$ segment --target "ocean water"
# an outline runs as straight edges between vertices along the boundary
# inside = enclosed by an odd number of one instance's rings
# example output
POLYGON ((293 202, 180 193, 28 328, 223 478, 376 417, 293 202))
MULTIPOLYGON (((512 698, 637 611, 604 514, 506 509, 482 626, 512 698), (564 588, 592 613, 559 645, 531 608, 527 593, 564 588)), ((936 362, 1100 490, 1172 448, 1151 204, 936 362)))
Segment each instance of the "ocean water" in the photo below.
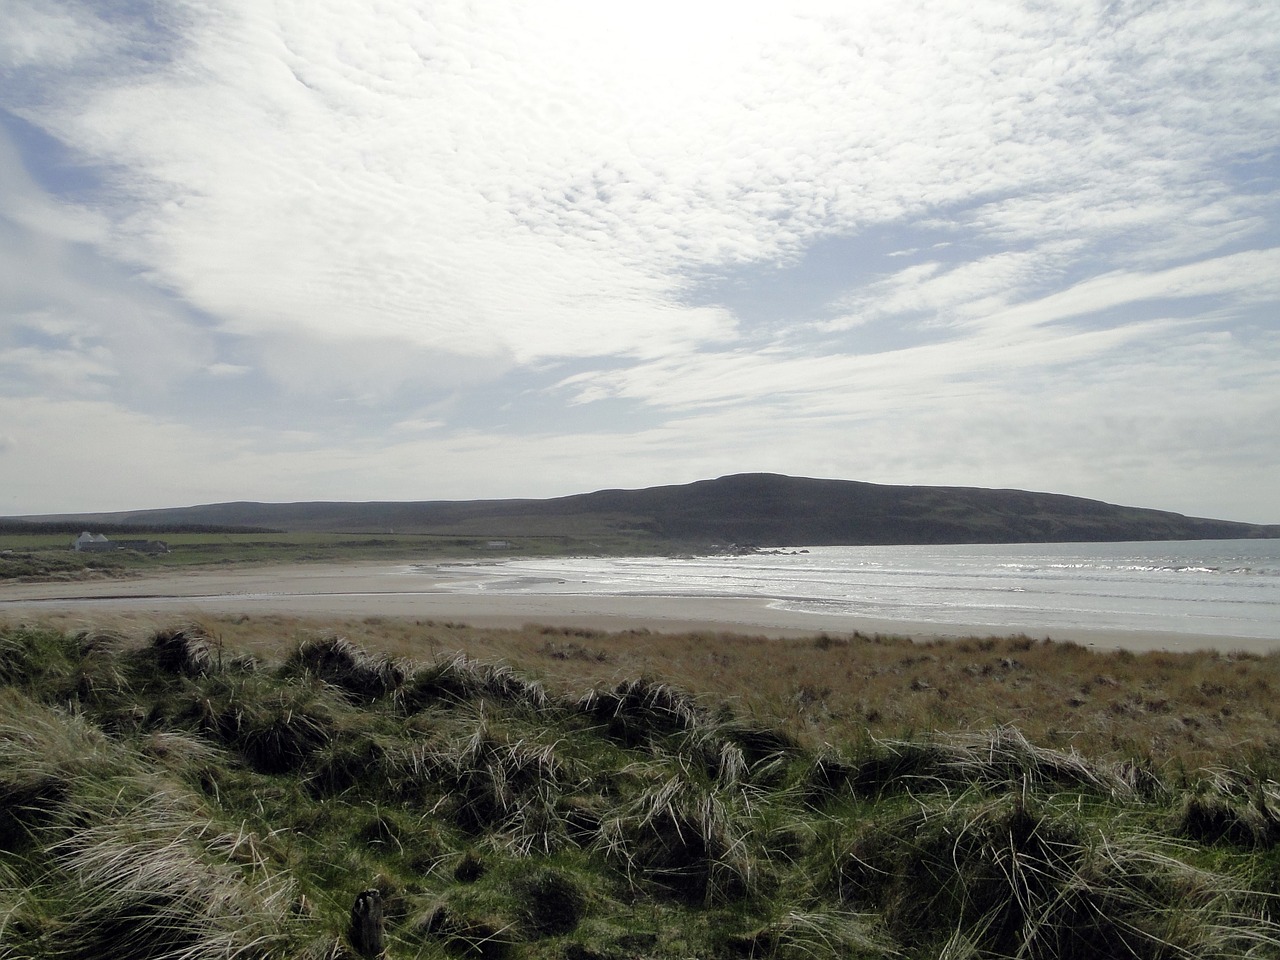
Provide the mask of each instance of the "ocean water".
POLYGON ((471 593, 590 594, 759 598, 783 609, 831 615, 835 630, 844 616, 1027 628, 1043 634, 1062 627, 1165 632, 1280 640, 1280 539, 1119 543, 794 548, 739 557, 643 558, 594 557, 519 559, 450 569, 457 578, 449 589, 471 593))

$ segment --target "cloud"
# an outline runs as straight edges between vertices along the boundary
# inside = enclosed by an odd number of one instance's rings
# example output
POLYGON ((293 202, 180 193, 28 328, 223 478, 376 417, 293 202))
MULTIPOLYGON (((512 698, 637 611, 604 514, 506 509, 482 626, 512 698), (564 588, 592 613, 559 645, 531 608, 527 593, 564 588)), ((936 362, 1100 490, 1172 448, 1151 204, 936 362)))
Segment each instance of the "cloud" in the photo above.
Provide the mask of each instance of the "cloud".
POLYGON ((1209 296, 1225 298, 1238 307, 1273 302, 1280 298, 1280 248, 1247 251, 1152 272, 1112 271, 1037 298, 1017 298, 1018 293, 1043 287, 1046 273, 1037 254, 1013 252, 973 260, 948 269, 933 261, 911 266, 866 286, 839 306, 847 315, 821 325, 826 330, 842 330, 883 317, 923 317, 931 323, 1005 332, 1103 313, 1144 301, 1176 301, 1209 296))
POLYGON ((222 378, 233 378, 242 377, 251 372, 252 368, 247 366, 223 362, 217 362, 209 365, 205 368, 206 372, 212 376, 222 378))
MULTIPOLYGON (((109 235, 109 223, 106 217, 83 207, 58 201, 42 190, 28 174, 18 152, 4 127, 0 123, 0 198, 4 199, 3 216, 10 230, 21 230, 52 241, 71 243, 102 243, 109 235)), ((21 274, 15 273, 8 278, 11 283, 21 279, 21 274)))
POLYGON ((74 396, 106 391, 154 396, 180 382, 201 363, 210 350, 208 338, 178 302, 131 275, 126 269, 94 250, 109 234, 108 219, 84 206, 55 198, 29 177, 4 126, 0 124, 0 316, 0 365, 5 373, 0 392, 29 391, 74 396))
POLYGON ((1208 296, 1222 297, 1238 309, 1254 304, 1272 303, 1280 298, 1280 252, 1279 248, 1255 250, 1149 273, 1116 273, 1100 276, 1035 301, 1016 305, 981 319, 978 323, 989 329, 1010 330, 1099 314, 1142 301, 1175 301, 1208 296))
POLYGON ((835 306, 841 315, 820 325, 825 330, 836 331, 864 324, 877 319, 905 315, 921 315, 933 323, 950 324, 977 317, 1006 303, 1008 298, 1044 280, 1046 250, 1002 252, 949 267, 938 261, 925 261, 863 286, 855 293, 845 297, 835 306))
MULTIPOLYGON (((105 84, 58 111, 54 131, 131 173, 118 197, 132 209, 113 241, 238 333, 305 329, 331 336, 395 337, 475 355, 509 353, 523 360, 582 353, 589 338, 596 353, 653 352, 671 340, 695 343, 732 334, 725 318, 673 309, 673 271, 696 264, 766 260, 790 254, 814 237, 995 191, 1089 182, 1092 196, 1070 227, 1115 231, 1116 205, 1134 194, 1121 162, 1142 160, 1150 122, 1176 120, 1150 107, 1151 83, 1117 69, 1141 39, 1166 51, 1143 62, 1165 65, 1184 43, 1173 22, 1162 35, 1140 17, 1100 49, 1087 42, 1093 18, 1042 20, 982 6, 973 18, 942 8, 930 28, 881 6, 841 23, 819 4, 808 19, 757 10, 735 26, 735 43, 715 42, 718 17, 700 21, 660 6, 643 29, 626 17, 558 3, 517 16, 444 7, 438 17, 409 12, 351 18, 346 5, 317 4, 305 13, 227 2, 213 15, 189 16, 173 64, 105 84), (1129 118, 1123 141, 1106 121, 1122 109, 1129 118), (981 59, 963 56, 994 25, 981 59)), ((1149 179, 1153 195, 1190 172, 1173 168, 1149 179)), ((1150 224, 1167 206, 1136 214, 1128 204, 1129 223, 1150 224)), ((1007 209, 990 228, 1009 230, 1015 221, 1007 209)), ((1021 234, 1044 228, 1047 208, 1021 234)), ((1203 134, 1177 153, 1206 146, 1203 134)))
POLYGON ((29 0, 13 0, 6 5, 4 27, 0 32, 0 65, 10 69, 32 67, 47 69, 67 67, 119 47, 122 39, 113 25, 85 10, 53 9, 49 5, 29 0))
MULTIPOLYGON (((1277 300, 1280 11, 1240 0, 1191 7, 985 2, 653 4, 640 8, 566 0, 503 4, 386 5, 319 0, 304 7, 229 0, 198 4, 20 3, 0 33, 0 108, 16 119, 0 142, 0 363, 11 416, 54 418, 63 444, 76 442, 75 421, 96 418, 120 443, 147 440, 204 464, 211 498, 242 498, 246 475, 268 496, 335 495, 361 476, 370 496, 394 496, 433 463, 439 487, 512 496, 765 468, 928 482, 973 478, 1075 492, 1179 490, 1178 500, 1220 496, 1207 464, 1186 483, 1159 479, 1207 449, 1225 462, 1230 438, 1259 512, 1280 460, 1248 415, 1226 429, 1224 409, 1270 411, 1277 346, 1265 333, 1277 300), (1132 409, 1143 442, 1123 444, 1118 409, 1132 409), (1202 402, 1195 411, 1175 402, 1194 368, 1202 402), (1106 446, 1144 450, 1148 468, 1106 446), (1149 395, 1179 414, 1164 420, 1149 395)), ((151 496, 169 496, 181 485, 158 477, 151 496)), ((38 431, 10 431, 29 451, 38 431)))

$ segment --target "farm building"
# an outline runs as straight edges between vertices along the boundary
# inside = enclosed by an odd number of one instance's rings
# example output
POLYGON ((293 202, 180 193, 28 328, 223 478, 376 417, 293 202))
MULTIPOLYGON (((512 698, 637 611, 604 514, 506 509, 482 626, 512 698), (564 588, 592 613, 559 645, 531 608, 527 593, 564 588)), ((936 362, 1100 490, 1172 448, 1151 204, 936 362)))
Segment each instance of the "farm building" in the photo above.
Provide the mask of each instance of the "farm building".
POLYGON ((73 541, 73 549, 78 552, 107 552, 117 549, 116 544, 101 534, 92 534, 85 530, 73 541))
POLYGON ((95 534, 85 531, 76 538, 72 545, 76 552, 107 552, 124 549, 152 554, 169 553, 169 546, 162 541, 142 539, 111 540, 100 534, 95 534))

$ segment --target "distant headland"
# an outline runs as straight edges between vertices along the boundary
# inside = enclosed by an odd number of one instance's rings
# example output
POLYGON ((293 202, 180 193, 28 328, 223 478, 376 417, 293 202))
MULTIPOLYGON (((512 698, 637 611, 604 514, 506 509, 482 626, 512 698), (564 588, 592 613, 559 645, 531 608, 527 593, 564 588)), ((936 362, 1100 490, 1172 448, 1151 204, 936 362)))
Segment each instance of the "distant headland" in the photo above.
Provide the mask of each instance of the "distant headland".
POLYGON ((7 530, 64 528, 73 534, 87 528, 121 530, 244 530, 331 533, 386 533, 489 538, 571 536, 576 540, 626 541, 658 547, 705 549, 719 544, 748 546, 1009 543, 1263 538, 1280 537, 1280 524, 1264 525, 1201 518, 1050 493, 952 486, 907 486, 753 473, 683 484, 636 489, 611 489, 551 499, 385 502, 226 503, 108 513, 48 515, 0 520, 7 530))

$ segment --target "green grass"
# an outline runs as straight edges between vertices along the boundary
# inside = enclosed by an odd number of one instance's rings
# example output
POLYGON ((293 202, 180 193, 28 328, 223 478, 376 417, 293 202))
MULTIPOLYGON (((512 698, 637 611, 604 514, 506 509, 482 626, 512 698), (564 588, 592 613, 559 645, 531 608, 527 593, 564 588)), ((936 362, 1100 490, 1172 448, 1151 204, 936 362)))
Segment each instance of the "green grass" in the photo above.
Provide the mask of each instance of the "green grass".
POLYGON ((144 639, 31 625, 0 628, 0 959, 353 957, 369 947, 351 918, 356 902, 382 915, 387 957, 630 958, 634 957, 1175 958, 1280 957, 1277 783, 1256 770, 1218 768, 1173 776, 1121 758, 1093 759, 1036 743, 1012 726, 889 739, 855 735, 814 750, 758 712, 750 718, 655 676, 604 680, 576 689, 452 651, 420 663, 321 634, 282 644, 282 657, 259 660, 194 627, 162 629, 144 639))
POLYGON ((235 564, 259 564, 341 562, 368 560, 407 562, 517 555, 544 556, 583 552, 602 553, 654 552, 653 543, 624 535, 587 539, 570 535, 509 537, 421 534, 377 534, 304 532, 210 533, 148 531, 113 535, 125 539, 152 539, 166 542, 171 552, 156 555, 127 550, 98 553, 77 553, 69 547, 74 537, 68 534, 0 534, 0 580, 63 578, 81 576, 121 576, 151 570, 235 564), (502 544, 501 548, 489 545, 496 541, 502 544))

